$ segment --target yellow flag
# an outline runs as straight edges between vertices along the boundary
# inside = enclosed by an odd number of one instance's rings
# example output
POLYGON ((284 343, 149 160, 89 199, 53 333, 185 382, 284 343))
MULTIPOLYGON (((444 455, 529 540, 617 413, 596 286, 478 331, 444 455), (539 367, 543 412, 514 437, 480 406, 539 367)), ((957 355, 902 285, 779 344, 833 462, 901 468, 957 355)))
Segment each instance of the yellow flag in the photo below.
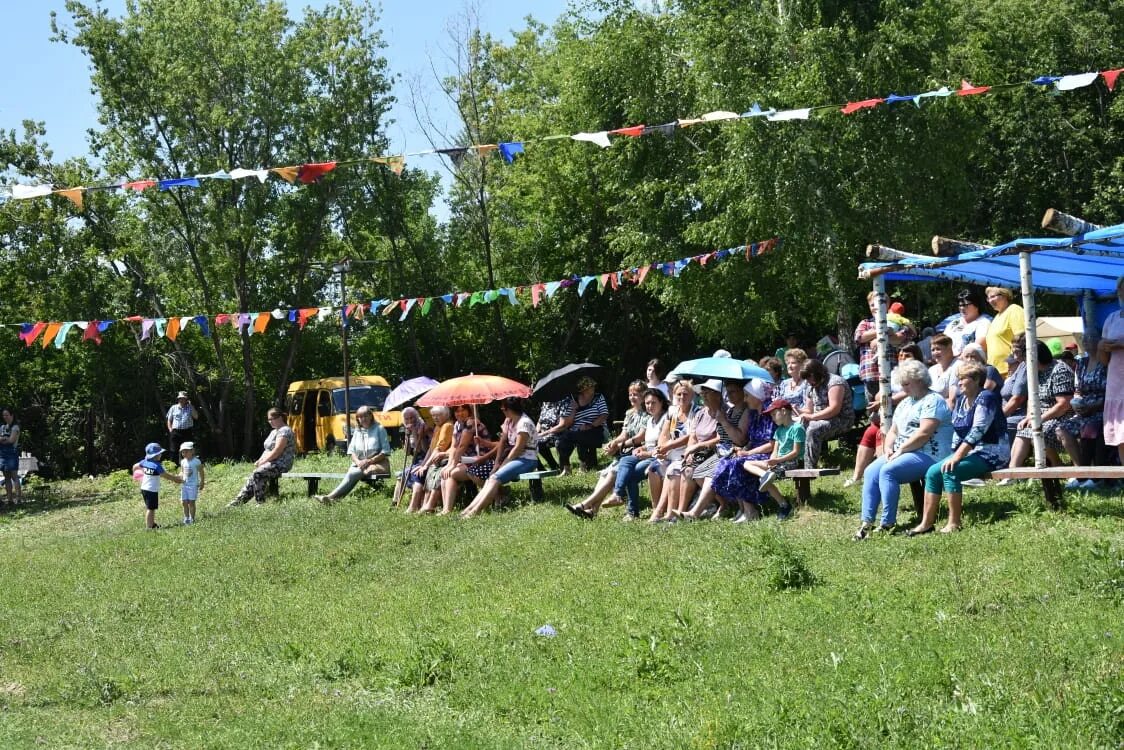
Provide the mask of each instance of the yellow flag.
POLYGON ((293 184, 297 178, 299 170, 299 166, 288 166, 284 167, 278 167, 272 168, 269 170, 287 181, 288 183, 293 184))

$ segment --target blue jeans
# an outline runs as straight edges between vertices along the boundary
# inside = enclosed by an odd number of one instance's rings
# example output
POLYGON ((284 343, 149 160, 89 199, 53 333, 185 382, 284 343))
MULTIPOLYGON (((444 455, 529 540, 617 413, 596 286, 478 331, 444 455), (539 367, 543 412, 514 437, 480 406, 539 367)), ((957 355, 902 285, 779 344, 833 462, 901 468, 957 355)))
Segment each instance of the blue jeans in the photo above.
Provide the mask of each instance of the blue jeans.
POLYGON ((538 468, 538 462, 537 458, 516 458, 508 461, 499 469, 495 471, 490 478, 503 485, 513 481, 517 481, 520 475, 524 473, 536 471, 538 468))
POLYGON ((626 455, 619 460, 613 493, 619 496, 624 492, 627 496, 627 512, 631 515, 638 515, 640 510, 639 503, 639 482, 646 477, 648 469, 655 459, 649 457, 641 459, 631 455, 626 455))
POLYGON ((901 485, 925 478, 927 470, 936 462, 929 455, 914 451, 903 455, 891 462, 887 462, 885 457, 881 456, 868 466, 864 475, 862 497, 862 510, 861 515, 863 523, 873 523, 875 514, 880 501, 883 507, 882 512, 881 525, 895 525, 901 485))

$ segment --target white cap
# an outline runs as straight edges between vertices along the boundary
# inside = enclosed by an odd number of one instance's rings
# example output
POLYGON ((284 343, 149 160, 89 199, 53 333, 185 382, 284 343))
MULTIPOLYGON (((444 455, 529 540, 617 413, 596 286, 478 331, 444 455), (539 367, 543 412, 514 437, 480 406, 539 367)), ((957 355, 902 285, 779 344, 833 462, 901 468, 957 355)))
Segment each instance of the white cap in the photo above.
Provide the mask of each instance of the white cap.
POLYGON ((194 451, 195 449, 194 443, 191 441, 186 441, 180 445, 179 451, 182 453, 183 451, 188 450, 194 451))
POLYGON ((727 358, 733 358, 730 352, 724 349, 719 349, 713 353, 712 357, 727 358))
POLYGON ((710 379, 693 386, 694 391, 701 394, 703 389, 708 389, 720 394, 723 392, 723 382, 718 379, 710 379))

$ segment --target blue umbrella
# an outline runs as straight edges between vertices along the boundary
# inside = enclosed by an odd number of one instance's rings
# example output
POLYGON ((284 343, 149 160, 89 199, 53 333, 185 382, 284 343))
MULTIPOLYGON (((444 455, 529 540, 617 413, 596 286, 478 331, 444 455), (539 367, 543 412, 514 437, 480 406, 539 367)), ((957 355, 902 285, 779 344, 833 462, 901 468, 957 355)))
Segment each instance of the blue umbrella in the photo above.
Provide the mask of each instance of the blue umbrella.
POLYGON ((404 381, 389 392, 384 402, 382 411, 391 411, 406 405, 439 384, 437 380, 422 376, 404 381))
POLYGON ((774 382, 770 373, 758 365, 730 357, 705 357, 679 363, 668 376, 677 376, 681 378, 693 378, 747 381, 753 379, 760 379, 770 383, 774 382))

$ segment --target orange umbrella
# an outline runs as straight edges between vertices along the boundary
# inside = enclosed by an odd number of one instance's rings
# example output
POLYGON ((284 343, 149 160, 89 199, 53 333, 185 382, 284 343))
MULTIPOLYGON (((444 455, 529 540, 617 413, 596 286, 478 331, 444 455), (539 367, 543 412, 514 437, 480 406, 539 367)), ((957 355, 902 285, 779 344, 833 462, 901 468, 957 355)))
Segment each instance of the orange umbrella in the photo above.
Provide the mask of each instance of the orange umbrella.
POLYGON ((531 393, 530 387, 519 382, 498 376, 470 374, 444 381, 430 390, 419 399, 417 403, 424 407, 441 406, 452 406, 464 404, 483 404, 513 396, 527 398, 531 393))

